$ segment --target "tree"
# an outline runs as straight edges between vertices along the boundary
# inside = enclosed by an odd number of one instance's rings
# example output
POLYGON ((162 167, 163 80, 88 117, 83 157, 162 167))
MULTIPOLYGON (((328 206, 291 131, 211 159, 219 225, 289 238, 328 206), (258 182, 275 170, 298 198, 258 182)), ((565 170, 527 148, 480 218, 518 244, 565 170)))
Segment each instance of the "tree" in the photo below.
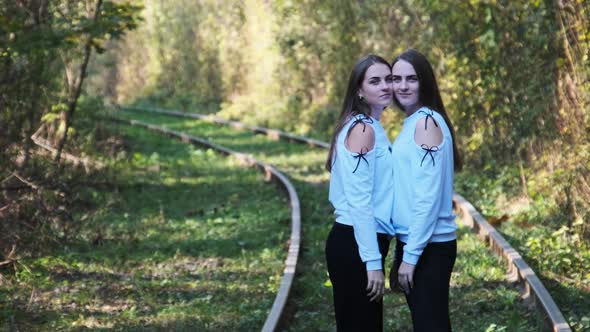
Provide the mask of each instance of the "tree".
POLYGON ((58 148, 55 160, 59 161, 61 152, 66 142, 82 87, 92 49, 102 53, 106 40, 119 38, 127 31, 135 28, 139 20, 138 14, 141 7, 129 3, 98 0, 65 0, 57 1, 45 0, 43 1, 5 1, 0 6, 0 103, 3 109, 0 120, 7 124, 8 134, 0 143, 0 148, 7 152, 11 163, 24 149, 24 154, 18 164, 23 168, 27 163, 33 131, 44 132, 58 148), (37 130, 42 122, 44 130, 37 130))

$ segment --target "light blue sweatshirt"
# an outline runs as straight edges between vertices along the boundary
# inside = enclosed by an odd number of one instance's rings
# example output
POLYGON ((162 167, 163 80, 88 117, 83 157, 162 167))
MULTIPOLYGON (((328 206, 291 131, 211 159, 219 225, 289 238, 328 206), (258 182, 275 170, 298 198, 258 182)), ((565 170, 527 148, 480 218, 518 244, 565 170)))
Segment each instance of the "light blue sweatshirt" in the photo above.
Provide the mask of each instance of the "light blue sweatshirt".
POLYGON ((424 249, 429 242, 444 242, 456 239, 455 229, 457 228, 452 206, 454 166, 452 136, 443 116, 427 107, 423 107, 404 120, 402 129, 393 145, 394 190, 392 216, 394 229, 399 239, 407 244, 404 247, 403 261, 415 265, 418 261, 424 249), (424 145, 420 146, 415 142, 414 137, 418 120, 427 116, 432 117, 425 122, 429 126, 435 125, 432 121, 433 117, 443 134, 443 142, 438 146, 429 147, 424 145))
POLYGON ((393 159, 391 145, 384 130, 379 121, 373 118, 367 118, 362 115, 358 115, 347 122, 337 137, 330 181, 329 199, 335 209, 336 222, 353 226, 356 241, 358 245, 360 258, 366 265, 367 270, 383 270, 376 232, 395 235, 391 221, 391 216, 393 189, 393 159), (351 152, 346 148, 344 143, 349 130, 355 122, 357 126, 371 126, 375 134, 375 146, 371 151, 362 154, 351 152))

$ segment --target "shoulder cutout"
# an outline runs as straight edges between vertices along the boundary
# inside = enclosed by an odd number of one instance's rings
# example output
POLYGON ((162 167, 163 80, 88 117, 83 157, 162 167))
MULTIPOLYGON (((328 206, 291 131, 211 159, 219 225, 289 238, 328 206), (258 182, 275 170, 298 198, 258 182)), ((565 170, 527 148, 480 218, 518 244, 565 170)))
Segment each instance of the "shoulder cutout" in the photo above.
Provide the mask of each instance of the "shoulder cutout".
POLYGON ((351 128, 345 140, 345 145, 348 150, 352 152, 365 154, 373 149, 375 144, 375 135, 374 130, 371 125, 365 124, 358 124, 351 128))
POLYGON ((416 124, 416 127, 414 137, 415 142, 419 145, 425 144, 429 147, 438 146, 442 143, 443 137, 442 130, 431 116, 427 116, 419 119, 416 124))

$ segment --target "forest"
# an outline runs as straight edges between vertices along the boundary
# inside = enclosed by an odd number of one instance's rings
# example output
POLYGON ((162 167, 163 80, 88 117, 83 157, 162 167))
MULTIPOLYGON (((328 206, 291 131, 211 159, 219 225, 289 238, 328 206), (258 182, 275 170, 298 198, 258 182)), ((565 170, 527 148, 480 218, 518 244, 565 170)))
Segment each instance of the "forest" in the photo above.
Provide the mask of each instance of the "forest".
MULTIPOLYGON (((175 310, 164 324, 156 318, 166 314, 165 306, 155 297, 152 304, 137 303, 140 296, 157 297, 158 290, 132 272, 138 267, 158 270, 165 255, 185 261, 192 249, 142 247, 142 236, 165 236, 158 232, 175 206, 167 206, 163 191, 170 179, 193 176, 196 183, 217 173, 228 178, 208 181, 213 187, 197 186, 189 195, 207 196, 212 188, 236 186, 220 199, 229 203, 187 203, 183 216, 205 221, 209 212, 221 221, 234 213, 230 207, 248 188, 251 175, 235 176, 231 163, 207 150, 191 150, 171 161, 164 154, 182 147, 161 147, 155 138, 109 121, 108 117, 122 113, 118 107, 156 107, 217 116, 327 141, 338 117, 350 70, 358 58, 371 52, 390 60, 409 47, 423 52, 433 64, 445 104, 456 131, 457 142, 465 167, 456 174, 455 191, 470 200, 528 261, 541 278, 575 331, 590 331, 590 89, 590 2, 584 0, 397 0, 386 1, 294 0, 7 0, 0 3, 0 243, 0 327, 10 330, 74 330, 79 327, 133 330, 145 325, 163 329, 174 321, 207 316, 201 327, 213 330, 224 328, 213 312, 175 310), (83 301, 89 305, 119 290, 111 288, 102 295, 62 290, 83 283, 108 284, 109 278, 132 278, 134 304, 119 304, 120 309, 81 309, 83 301), (125 227, 134 212, 147 208, 152 199, 154 229, 142 234, 140 223, 125 227), (129 257, 120 243, 134 243, 134 249, 160 253, 142 261, 140 255, 129 257), (183 157, 195 167, 172 174, 172 167, 186 167, 183 157), (60 288, 67 297, 50 298, 60 288), (71 315, 57 313, 66 305, 71 315), (141 144, 154 144, 153 152, 141 144), (118 317, 108 324, 101 319, 118 317), (95 267, 103 258, 108 264, 95 267), (151 198, 141 198, 153 189, 151 198), (107 270, 110 277, 97 276, 107 270)), ((283 250, 265 242, 265 253, 252 261, 272 265, 275 270, 261 289, 276 291, 283 250)), ((392 141, 401 128, 403 113, 393 107, 384 113, 383 123, 392 141)), ((321 219, 318 211, 331 213, 327 196, 314 196, 310 216, 326 230, 331 219, 321 219)), ((305 171, 316 171, 318 179, 297 178, 296 187, 316 181, 325 183, 327 175, 315 165, 305 164, 305 171)), ((481 331, 520 330, 493 316, 481 331)), ((233 328, 250 330, 264 318, 266 309, 256 308, 245 325, 233 328)), ((308 311, 293 315, 301 321, 294 330, 314 329, 304 323, 318 318, 308 311)), ((287 212, 266 204, 259 210, 283 220, 287 212)), ((203 256, 200 261, 212 275, 218 263, 203 256)), ((304 262, 321 261, 319 269, 324 269, 322 255, 304 254, 304 262)), ((259 189, 267 204, 279 204, 272 193, 259 189)), ((213 138, 216 130, 204 128, 195 134, 213 138)), ((307 294, 321 285, 299 287, 296 293, 307 294)), ((199 304, 215 301, 196 294, 199 304)), ((189 186, 179 188, 178 196, 193 189, 189 186)), ((323 153, 309 157, 321 164, 323 153)), ((303 298, 294 308, 310 305, 303 298)), ((166 123, 166 119, 153 118, 154 123, 166 123)), ((275 162, 287 165, 288 156, 275 162)))

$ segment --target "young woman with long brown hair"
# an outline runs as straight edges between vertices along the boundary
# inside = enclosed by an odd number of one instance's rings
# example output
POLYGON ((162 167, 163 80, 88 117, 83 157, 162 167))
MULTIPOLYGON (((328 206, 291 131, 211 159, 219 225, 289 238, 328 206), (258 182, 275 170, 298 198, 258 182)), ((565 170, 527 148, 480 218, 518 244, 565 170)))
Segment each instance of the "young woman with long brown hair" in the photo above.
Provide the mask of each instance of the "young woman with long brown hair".
POLYGON ((388 251, 390 236, 393 230, 390 219, 393 189, 393 159, 390 141, 379 121, 382 113, 392 103, 392 83, 391 68, 387 61, 378 56, 368 55, 357 62, 350 75, 341 113, 333 134, 326 166, 331 173, 329 199, 335 209, 336 220, 326 242, 326 259, 333 292, 337 331, 383 331, 382 297, 385 289, 383 265, 388 251))

